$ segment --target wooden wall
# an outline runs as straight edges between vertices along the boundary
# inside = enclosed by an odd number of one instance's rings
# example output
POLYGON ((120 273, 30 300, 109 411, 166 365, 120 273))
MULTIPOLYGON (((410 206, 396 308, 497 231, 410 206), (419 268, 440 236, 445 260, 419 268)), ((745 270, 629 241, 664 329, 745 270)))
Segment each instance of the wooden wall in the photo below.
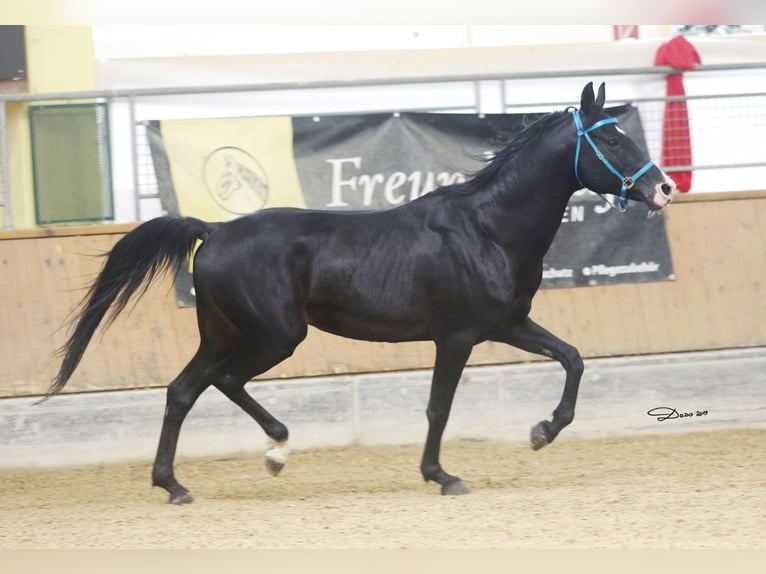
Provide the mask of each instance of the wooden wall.
MULTIPOLYGON (((668 282, 539 291, 531 316, 562 338, 578 346, 584 357, 656 353, 766 345, 766 193, 683 196, 668 209, 666 217, 676 280, 668 282)), ((58 366, 51 353, 66 340, 64 321, 102 264, 98 254, 108 250, 132 225, 0 233, 0 397, 43 394, 58 366)), ((178 309, 169 277, 153 286, 132 312, 123 314, 103 336, 97 334, 66 391, 89 391, 164 386, 176 375, 196 349, 197 335, 194 309, 178 309)), ((260 378, 274 378, 357 372, 430 368, 434 356, 432 343, 392 344, 356 342, 313 331, 292 357, 260 378)), ((474 350, 471 364, 529 361, 538 358, 499 344, 482 344, 474 350)))

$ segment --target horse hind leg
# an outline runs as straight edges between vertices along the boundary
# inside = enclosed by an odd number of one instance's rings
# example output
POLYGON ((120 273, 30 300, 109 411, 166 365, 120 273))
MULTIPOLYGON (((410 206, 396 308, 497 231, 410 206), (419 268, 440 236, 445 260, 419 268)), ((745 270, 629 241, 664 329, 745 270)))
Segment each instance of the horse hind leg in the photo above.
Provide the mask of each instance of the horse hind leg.
POLYGON ((246 392, 243 381, 240 386, 229 384, 215 386, 222 392, 260 425, 268 437, 267 446, 265 453, 265 467, 272 476, 277 476, 285 466, 290 453, 288 442, 288 428, 278 420, 246 392))
POLYGON ((290 451, 288 444, 289 433, 287 427, 275 417, 249 394, 244 387, 249 380, 287 359, 306 335, 306 325, 296 330, 290 336, 285 333, 281 335, 271 334, 269 343, 265 344, 265 337, 254 337, 248 340, 247 345, 238 347, 227 359, 218 364, 208 373, 208 377, 214 386, 259 424, 268 438, 265 462, 267 470, 274 476, 278 475, 287 461, 290 451))
MULTIPOLYGON (((225 378, 224 381, 215 385, 224 394, 259 424, 268 438, 265 454, 265 467, 272 476, 278 476, 285 465, 291 452, 288 443, 289 433, 287 427, 270 413, 247 392, 244 387, 247 381, 225 378)), ((278 364, 282 360, 276 360, 273 365, 278 364)))
POLYGON ((233 292, 224 297, 208 291, 203 291, 200 284, 197 296, 197 306, 203 340, 207 346, 227 355, 207 371, 207 380, 259 424, 267 436, 266 468, 273 475, 277 476, 284 466, 289 455, 288 438, 288 429, 252 397, 243 387, 248 381, 290 357, 306 336, 308 327, 299 305, 286 301, 281 305, 268 297, 257 297, 249 293, 233 292))
POLYGON ((173 467, 180 430, 184 419, 202 392, 212 384, 259 423, 269 438, 269 447, 266 453, 266 467, 272 475, 277 475, 285 465, 289 452, 287 444, 288 428, 274 417, 247 393, 243 386, 248 380, 280 362, 292 353, 299 341, 292 346, 291 351, 251 353, 245 354, 234 349, 223 359, 211 364, 205 360, 202 348, 168 387, 165 413, 152 475, 153 485, 163 487, 169 494, 169 504, 188 504, 194 500, 188 489, 181 485, 175 477, 173 467))
POLYGON ((187 504, 192 502, 193 498, 187 489, 176 480, 173 467, 180 430, 186 416, 200 395, 209 385, 204 376, 205 363, 199 351, 196 355, 170 384, 167 389, 166 405, 158 447, 152 471, 152 485, 164 488, 169 494, 169 504, 187 504))

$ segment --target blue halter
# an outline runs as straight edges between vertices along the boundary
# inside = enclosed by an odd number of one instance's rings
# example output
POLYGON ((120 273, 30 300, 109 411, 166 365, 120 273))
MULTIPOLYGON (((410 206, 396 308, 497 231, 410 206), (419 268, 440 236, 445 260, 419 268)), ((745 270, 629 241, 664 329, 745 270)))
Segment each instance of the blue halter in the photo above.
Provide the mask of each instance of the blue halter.
POLYGON ((655 164, 650 160, 632 176, 628 177, 623 176, 606 158, 600 151, 588 133, 598 128, 610 124, 617 123, 616 118, 605 118, 595 123, 585 130, 578 110, 571 110, 577 132, 577 142, 574 163, 575 174, 579 183, 582 187, 586 187, 579 178, 578 169, 579 160, 582 138, 584 137, 590 145, 598 158, 611 172, 621 180, 620 196, 617 202, 617 206, 620 212, 624 212, 627 207, 627 190, 633 186, 636 180, 649 170, 655 164))

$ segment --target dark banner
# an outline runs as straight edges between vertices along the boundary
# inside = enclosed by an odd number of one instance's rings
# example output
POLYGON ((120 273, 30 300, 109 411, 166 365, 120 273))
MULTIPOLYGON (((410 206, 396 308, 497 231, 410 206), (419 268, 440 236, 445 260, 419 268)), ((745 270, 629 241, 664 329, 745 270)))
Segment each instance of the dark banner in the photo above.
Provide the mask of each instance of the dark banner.
MULTIPOLYGON (((462 181, 481 168, 493 151, 499 149, 536 118, 538 114, 459 114, 405 113, 283 118, 249 118, 152 122, 148 131, 164 209, 171 214, 193 215, 207 220, 224 220, 272 206, 291 206, 338 210, 384 209, 403 204, 442 185, 462 181)), ((568 287, 673 280, 673 269, 662 212, 649 219, 647 207, 631 203, 626 213, 619 213, 594 194, 584 190, 574 195, 563 217, 562 226, 544 262, 543 288, 568 287)), ((637 108, 627 105, 606 110, 645 148, 644 135, 637 108)), ((179 278, 179 300, 182 305, 194 304, 189 276, 179 278)))

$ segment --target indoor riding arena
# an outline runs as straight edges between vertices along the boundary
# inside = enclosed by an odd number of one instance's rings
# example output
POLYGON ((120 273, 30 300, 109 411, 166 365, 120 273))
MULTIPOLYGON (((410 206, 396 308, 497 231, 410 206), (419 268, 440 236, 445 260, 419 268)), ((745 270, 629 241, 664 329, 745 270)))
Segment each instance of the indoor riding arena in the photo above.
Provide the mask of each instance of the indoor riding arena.
MULTIPOLYGON (((303 27, 305 47, 296 50, 293 26, 236 26, 226 32, 229 41, 210 47, 216 28, 173 26, 29 26, 0 26, 0 338, 0 549, 766 549, 766 30, 760 26, 574 26, 547 34, 545 26, 421 26, 303 27), (161 274, 117 316, 106 316, 60 391, 46 398, 85 297, 115 244, 144 223, 164 215, 222 222, 279 207, 342 212, 394 210, 469 179, 500 149, 548 114, 588 108, 589 83, 607 88, 603 110, 674 183, 674 193, 655 209, 632 199, 622 208, 618 178, 613 192, 574 191, 548 253, 529 318, 578 350, 584 364, 573 422, 543 448, 529 448, 541 421, 558 420, 578 362, 544 347, 536 354, 486 336, 474 347, 460 378, 437 458, 471 493, 458 495, 425 478, 420 465, 432 455, 434 342, 350 339, 310 326, 306 338, 289 357, 249 380, 244 387, 250 398, 208 387, 190 409, 178 436, 174 474, 191 495, 170 499, 154 457, 167 460, 174 405, 167 384, 193 369, 210 308, 185 259, 177 275, 161 274), (289 429, 289 440, 271 439, 252 417, 254 400, 289 429)), ((375 279, 380 286, 393 285, 422 247, 416 243, 375 279)), ((287 257, 277 252, 267 260, 247 261, 259 284, 287 257)), ((590 147, 578 139, 577 180, 596 162, 590 147)), ((606 146, 608 124, 589 132, 597 145, 606 146)), ((572 180, 572 152, 567 162, 549 167, 572 180)), ((218 277, 224 287, 244 284, 245 275, 218 277)), ((647 176, 619 177, 628 192, 647 176)), ((379 243, 365 256, 373 261, 387 246, 379 243)), ((562 131, 574 150, 576 127, 562 131)))

